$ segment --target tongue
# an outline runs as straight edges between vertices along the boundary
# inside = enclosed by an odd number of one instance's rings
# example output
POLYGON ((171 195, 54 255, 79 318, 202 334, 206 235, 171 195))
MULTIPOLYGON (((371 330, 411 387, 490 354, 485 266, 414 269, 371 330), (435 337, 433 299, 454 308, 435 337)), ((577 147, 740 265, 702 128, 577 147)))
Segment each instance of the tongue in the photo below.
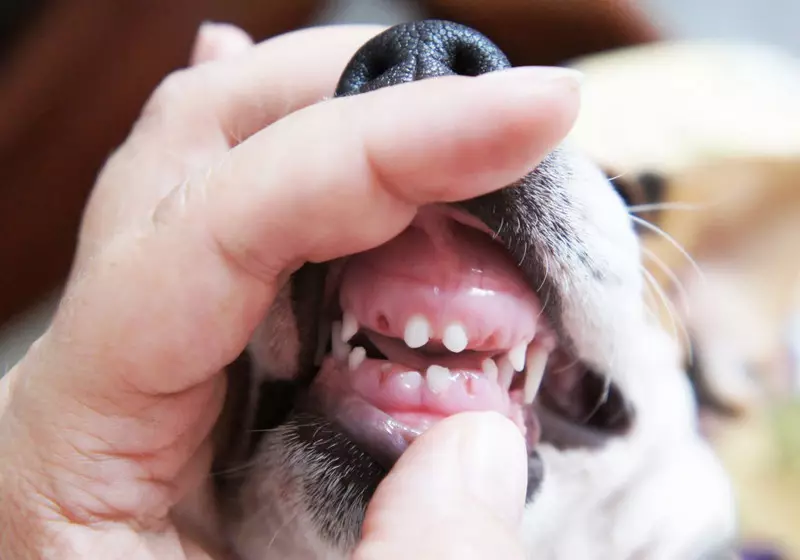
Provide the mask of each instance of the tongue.
POLYGON ((510 348, 522 342, 529 342, 534 338, 541 307, 539 301, 508 254, 488 234, 458 222, 440 211, 425 208, 405 232, 388 243, 373 250, 351 257, 346 264, 341 280, 340 303, 343 310, 352 315, 360 326, 393 338, 407 338, 410 331, 418 341, 420 337, 434 340, 461 339, 468 349, 486 351, 510 348))

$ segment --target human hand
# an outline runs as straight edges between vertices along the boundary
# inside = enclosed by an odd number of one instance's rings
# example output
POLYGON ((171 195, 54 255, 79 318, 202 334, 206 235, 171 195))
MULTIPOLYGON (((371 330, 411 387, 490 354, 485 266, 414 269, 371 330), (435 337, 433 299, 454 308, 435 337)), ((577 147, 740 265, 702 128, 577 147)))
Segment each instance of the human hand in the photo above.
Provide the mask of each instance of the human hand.
MULTIPOLYGON (((85 215, 72 272, 53 322, 20 363, 0 381, 0 558, 200 558, 209 556, 177 530, 171 518, 175 505, 207 477, 212 451, 209 435, 224 400, 225 378, 220 371, 242 351, 280 286, 302 263, 324 261, 375 247, 403 231, 420 205, 470 198, 501 187, 526 174, 568 132, 579 102, 575 82, 561 72, 521 69, 476 78, 452 77, 421 81, 351 97, 316 103, 331 92, 348 59, 379 27, 314 28, 274 39, 256 47, 238 30, 212 26, 203 29, 194 57, 195 67, 171 75, 152 96, 127 140, 110 159, 99 178, 85 215)), ((365 547, 381 534, 382 512, 400 511, 408 505, 394 500, 391 488, 413 483, 415 467, 424 470, 439 433, 443 445, 476 422, 469 418, 449 422, 416 444, 379 491, 366 528, 365 547)), ((512 525, 517 505, 508 502, 497 519, 512 525)))

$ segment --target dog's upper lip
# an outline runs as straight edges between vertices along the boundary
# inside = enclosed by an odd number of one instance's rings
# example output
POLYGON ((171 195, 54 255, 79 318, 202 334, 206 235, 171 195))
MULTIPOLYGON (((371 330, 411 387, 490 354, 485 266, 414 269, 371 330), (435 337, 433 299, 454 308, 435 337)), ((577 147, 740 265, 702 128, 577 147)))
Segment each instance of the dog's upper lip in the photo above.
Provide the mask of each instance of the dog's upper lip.
POLYGON ((542 307, 538 297, 506 250, 490 236, 469 224, 467 215, 427 207, 422 209, 409 228, 389 242, 375 249, 350 257, 341 279, 340 305, 345 314, 344 329, 351 337, 356 324, 386 336, 405 340, 413 349, 430 341, 439 341, 456 354, 465 349, 487 351, 495 349, 508 350, 520 344, 527 345, 537 334, 542 307))

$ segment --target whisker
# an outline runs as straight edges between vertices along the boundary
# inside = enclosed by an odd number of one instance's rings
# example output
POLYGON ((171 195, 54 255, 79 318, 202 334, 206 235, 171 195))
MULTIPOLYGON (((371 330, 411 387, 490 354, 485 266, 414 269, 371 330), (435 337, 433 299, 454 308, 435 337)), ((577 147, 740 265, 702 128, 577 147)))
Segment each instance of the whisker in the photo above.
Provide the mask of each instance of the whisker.
POLYGON ((544 257, 545 273, 543 279, 540 285, 536 291, 537 294, 542 292, 541 291, 548 279, 549 271, 549 259, 545 258, 544 257))
POLYGON ((583 418, 582 423, 587 424, 591 419, 607 401, 610 394, 611 382, 610 376, 605 375, 604 378, 604 385, 603 392, 599 397, 597 402, 591 411, 583 418))
POLYGON ((284 530, 300 516, 300 512, 296 510, 292 516, 291 516, 282 524, 276 529, 267 546, 266 552, 270 552, 279 534, 284 530))
POLYGON ((627 175, 631 172, 630 170, 619 173, 618 175, 608 178, 608 182, 612 182, 623 177, 627 175))
POLYGON ((642 272, 658 294, 666 309, 670 317, 670 321, 673 327, 673 331, 677 343, 682 337, 686 347, 688 364, 694 363, 694 355, 693 348, 687 327, 676 311, 674 306, 656 280, 646 268, 640 267, 642 272), (677 327, 680 331, 681 336, 675 330, 677 327))
POLYGON ((652 250, 642 246, 641 248, 644 255, 656 265, 668 278, 673 286, 677 289, 679 297, 682 302, 684 310, 687 316, 690 315, 691 311, 689 302, 690 300, 687 290, 674 271, 652 250))
POLYGON ((224 476, 241 473, 242 472, 250 469, 256 466, 259 462, 258 458, 254 458, 239 465, 228 469, 224 469, 216 471, 213 471, 209 474, 212 476, 224 476))
POLYGON ((662 210, 698 211, 706 210, 713 205, 708 204, 703 205, 679 202, 663 202, 659 203, 646 203, 627 206, 627 210, 634 213, 641 212, 648 212, 662 210))
POLYGON ((681 244, 665 231, 657 226, 640 217, 633 215, 629 215, 631 220, 645 228, 661 236, 675 248, 680 252, 689 263, 697 274, 700 281, 705 285, 706 281, 704 274, 696 262, 681 244))
MULTIPOLYGON (((668 303, 668 299, 655 278, 644 266, 640 266, 640 269, 646 281, 646 283, 655 294, 659 302, 663 307, 667 313, 674 339, 677 341, 679 338, 677 322, 673 309, 668 303)), ((659 317, 657 313, 655 317, 659 317)))
POLYGON ((552 370, 551 373, 556 374, 563 372, 567 370, 580 363, 580 359, 574 359, 573 361, 566 365, 558 369, 552 370))

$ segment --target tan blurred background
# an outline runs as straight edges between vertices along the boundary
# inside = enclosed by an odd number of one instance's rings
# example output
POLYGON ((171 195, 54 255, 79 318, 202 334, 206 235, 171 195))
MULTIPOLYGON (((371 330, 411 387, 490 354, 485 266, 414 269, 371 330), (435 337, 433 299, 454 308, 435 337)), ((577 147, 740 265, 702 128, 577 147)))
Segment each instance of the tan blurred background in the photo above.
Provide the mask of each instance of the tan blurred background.
POLYGON ((46 326, 69 266, 81 210, 100 166, 127 132, 148 94, 168 72, 186 64, 198 24, 206 20, 234 22, 259 40, 300 27, 336 22, 393 23, 436 16, 473 26, 494 40, 516 65, 570 63, 586 72, 584 107, 573 137, 622 186, 636 214, 668 232, 670 239, 644 228, 644 247, 654 283, 653 307, 687 349, 687 364, 699 392, 704 429, 731 472, 740 497, 743 547, 771 554, 747 558, 800 558, 800 252, 800 0, 171 0, 4 0, 0 5, 0 269, 0 376, 11 367, 46 326), (703 282, 675 244, 685 247, 703 270, 703 282))

